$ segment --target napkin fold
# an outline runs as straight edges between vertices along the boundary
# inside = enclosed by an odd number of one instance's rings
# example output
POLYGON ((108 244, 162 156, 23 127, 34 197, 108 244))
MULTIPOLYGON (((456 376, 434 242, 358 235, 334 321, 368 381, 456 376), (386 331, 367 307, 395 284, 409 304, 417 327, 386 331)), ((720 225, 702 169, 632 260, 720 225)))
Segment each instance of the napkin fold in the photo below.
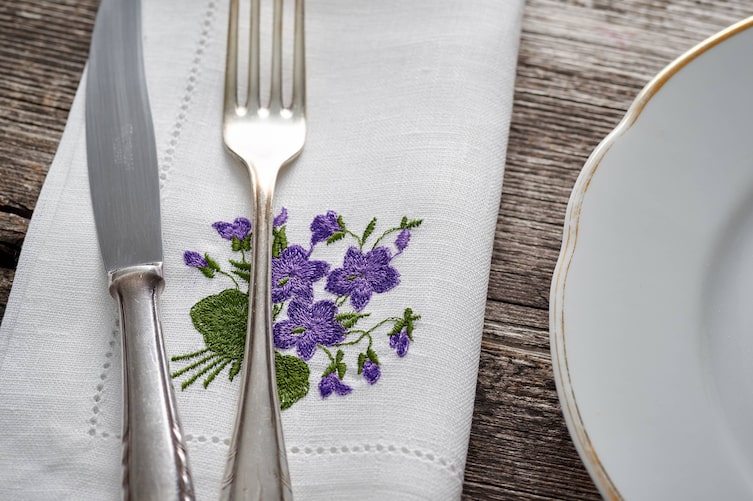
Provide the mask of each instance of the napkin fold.
MULTIPOLYGON (((295 499, 453 499, 460 498, 473 406, 491 252, 501 190, 523 0, 457 2, 448 0, 380 1, 325 0, 307 3, 308 136, 304 152, 280 177, 276 198, 274 292, 277 360, 286 444, 295 499)), ((145 64, 159 155, 166 288, 161 303, 163 328, 198 497, 209 500, 218 496, 234 416, 243 343, 250 203, 248 174, 224 151, 220 132, 227 10, 226 1, 155 0, 143 4, 145 64)), ((87 180, 82 82, 31 223, 0 333, 0 499, 120 499, 121 355, 117 314, 98 250, 87 180)))

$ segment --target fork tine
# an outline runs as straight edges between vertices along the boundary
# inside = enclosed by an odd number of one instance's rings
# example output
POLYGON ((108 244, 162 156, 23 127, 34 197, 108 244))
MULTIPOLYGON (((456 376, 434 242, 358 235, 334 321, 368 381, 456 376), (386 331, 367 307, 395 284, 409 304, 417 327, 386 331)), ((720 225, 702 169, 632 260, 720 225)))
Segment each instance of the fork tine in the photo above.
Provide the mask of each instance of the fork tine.
POLYGON ((238 20, 239 0, 231 0, 230 5, 226 59, 226 66, 224 90, 224 114, 227 116, 236 113, 237 103, 237 76, 238 64, 237 60, 238 50, 238 20))
POLYGON ((249 48, 249 59, 248 80, 246 102, 246 107, 249 112, 256 112, 261 105, 260 98, 260 87, 259 83, 260 75, 260 0, 251 0, 251 7, 250 31, 249 48))
POLYGON ((270 99, 269 104, 269 109, 279 111, 282 107, 282 34, 283 0, 275 0, 274 4, 273 25, 273 39, 271 69, 270 99))
POLYGON ((305 58, 304 15, 304 0, 296 0, 295 5, 294 55, 293 68, 293 83, 291 108, 294 112, 303 114, 305 112, 306 92, 305 58))

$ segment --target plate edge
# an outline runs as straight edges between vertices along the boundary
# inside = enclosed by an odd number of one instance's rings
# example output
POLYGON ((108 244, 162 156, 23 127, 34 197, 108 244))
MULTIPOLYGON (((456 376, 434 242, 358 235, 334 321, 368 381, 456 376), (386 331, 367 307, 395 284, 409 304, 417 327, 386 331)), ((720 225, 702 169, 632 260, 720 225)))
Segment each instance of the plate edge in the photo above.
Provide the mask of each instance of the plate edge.
POLYGON ((577 451, 587 470, 603 497, 610 500, 620 500, 624 498, 608 474, 591 442, 581 417, 574 389, 571 383, 565 343, 564 314, 564 299, 568 272, 576 247, 582 205, 592 179, 603 159, 613 145, 635 122, 647 104, 664 85, 685 66, 715 46, 748 29, 753 27, 753 15, 738 22, 707 38, 672 61, 645 85, 630 106, 621 121, 601 142, 593 151, 586 161, 575 183, 568 202, 564 223, 562 243, 557 263, 554 270, 550 290, 549 324, 550 336, 550 347, 555 384, 567 426, 577 451))

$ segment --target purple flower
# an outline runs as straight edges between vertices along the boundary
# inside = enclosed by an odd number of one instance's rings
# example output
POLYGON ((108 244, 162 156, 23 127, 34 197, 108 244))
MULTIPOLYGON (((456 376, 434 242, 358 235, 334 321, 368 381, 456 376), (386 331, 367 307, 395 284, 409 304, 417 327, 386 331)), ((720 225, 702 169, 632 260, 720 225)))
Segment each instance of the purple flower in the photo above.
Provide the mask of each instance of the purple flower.
POLYGON ((293 245, 284 249, 278 258, 272 258, 272 301, 276 303, 287 300, 294 295, 304 297, 313 300, 313 283, 324 277, 329 270, 329 263, 322 261, 309 261, 309 255, 301 246, 293 245))
POLYGON ((381 375, 381 370, 379 365, 370 360, 364 362, 361 373, 368 383, 373 385, 378 381, 381 375))
POLYGON ((399 273, 394 267, 390 266, 391 252, 386 247, 380 246, 364 254, 356 247, 350 247, 346 253, 342 268, 335 269, 328 277, 325 289, 330 292, 339 296, 350 295, 351 305, 358 311, 362 310, 370 300, 372 293, 383 293, 390 290, 399 284, 399 273))
POLYGON ((396 334, 390 336, 389 344, 391 348, 395 349, 398 356, 403 357, 407 354, 410 342, 410 339, 405 329, 396 334))
POLYGON ((398 250, 398 253, 402 253, 403 250, 407 247, 410 240, 411 235, 409 229, 403 229, 398 236, 395 241, 395 245, 398 250))
POLYGON ((288 216, 287 210, 284 206, 281 210, 280 214, 279 214, 274 218, 273 223, 273 227, 279 227, 283 225, 287 222, 288 216))
POLYGON ((311 242, 312 246, 322 241, 326 240, 336 232, 342 229, 338 221, 338 214, 334 211, 329 211, 324 215, 317 215, 309 226, 312 233, 311 242))
POLYGON ((319 344, 330 346, 345 340, 345 328, 336 320, 337 306, 333 301, 324 300, 313 303, 300 298, 293 298, 288 307, 288 319, 276 323, 273 328, 273 333, 275 346, 280 349, 286 349, 296 346, 298 356, 304 360, 310 360, 319 344))
POLYGON ((352 390, 352 388, 341 381, 335 372, 333 372, 323 377, 320 381, 318 386, 320 394, 324 399, 334 393, 343 396, 349 394, 352 390))
POLYGON ((212 227, 216 229, 220 236, 225 239, 232 240, 234 236, 240 240, 245 239, 251 230, 251 223, 248 219, 241 217, 235 219, 232 223, 220 221, 213 223, 212 227))
POLYGON ((200 268, 207 267, 208 263, 206 259, 201 255, 197 252, 193 251, 184 251, 184 262, 187 266, 200 268))

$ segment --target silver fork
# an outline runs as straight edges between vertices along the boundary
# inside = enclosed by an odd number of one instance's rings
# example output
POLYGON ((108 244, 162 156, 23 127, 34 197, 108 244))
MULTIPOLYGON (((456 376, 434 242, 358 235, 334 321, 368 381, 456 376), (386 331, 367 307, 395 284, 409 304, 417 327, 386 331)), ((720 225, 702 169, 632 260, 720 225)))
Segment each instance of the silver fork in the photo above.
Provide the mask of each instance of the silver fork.
POLYGON ((270 97, 266 103, 260 95, 260 24, 260 0, 251 0, 251 19, 247 94, 243 103, 238 100, 238 34, 239 0, 231 0, 228 35, 224 100, 223 137, 225 145, 249 170, 253 195, 253 230, 248 328, 236 419, 221 494, 222 500, 291 500, 292 496, 282 430, 274 367, 274 346, 272 333, 271 264, 273 194, 279 170, 298 156, 304 145, 306 132, 305 109, 304 11, 303 0, 295 0, 295 15, 292 95, 288 106, 283 103, 282 78, 282 18, 283 0, 274 0, 270 97))

